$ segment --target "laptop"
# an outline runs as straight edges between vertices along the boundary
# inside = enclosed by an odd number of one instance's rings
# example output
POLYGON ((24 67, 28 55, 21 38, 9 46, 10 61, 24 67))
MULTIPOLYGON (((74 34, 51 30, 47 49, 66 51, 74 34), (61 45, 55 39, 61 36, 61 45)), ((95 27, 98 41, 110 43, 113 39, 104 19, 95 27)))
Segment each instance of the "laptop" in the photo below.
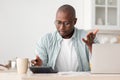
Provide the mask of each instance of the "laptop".
POLYGON ((92 56, 90 61, 91 67, 91 73, 120 73, 120 44, 93 44, 92 52, 92 56))

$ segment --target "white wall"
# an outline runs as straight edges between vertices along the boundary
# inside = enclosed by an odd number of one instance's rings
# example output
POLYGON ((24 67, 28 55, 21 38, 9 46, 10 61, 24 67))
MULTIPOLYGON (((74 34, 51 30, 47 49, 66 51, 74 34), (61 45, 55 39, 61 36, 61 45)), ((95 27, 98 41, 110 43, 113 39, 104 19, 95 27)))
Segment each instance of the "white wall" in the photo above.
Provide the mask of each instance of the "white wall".
POLYGON ((92 28, 92 22, 94 19, 93 12, 92 14, 93 9, 92 11, 93 1, 95 0, 84 0, 83 3, 83 21, 84 29, 88 29, 87 30, 92 28))
POLYGON ((78 21, 76 25, 78 28, 82 28, 87 29, 88 26, 84 27, 83 28, 84 24, 84 14, 83 10, 84 0, 46 0, 0 0, 0 63, 3 63, 8 61, 6 60, 12 59, 16 57, 27 57, 31 59, 35 57, 35 53, 34 51, 35 47, 35 43, 40 37, 48 32, 54 31, 55 29, 54 21, 55 19, 55 13, 58 7, 64 4, 70 4, 74 6, 76 10, 78 19, 78 21))

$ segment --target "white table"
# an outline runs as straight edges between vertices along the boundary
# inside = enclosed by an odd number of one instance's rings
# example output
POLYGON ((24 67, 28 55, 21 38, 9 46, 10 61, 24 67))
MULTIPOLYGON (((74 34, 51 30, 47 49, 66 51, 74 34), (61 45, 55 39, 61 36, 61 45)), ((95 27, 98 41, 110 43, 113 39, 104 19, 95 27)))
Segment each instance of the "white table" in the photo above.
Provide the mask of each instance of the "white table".
POLYGON ((63 73, 49 74, 34 74, 28 71, 28 73, 26 74, 21 75, 16 73, 18 72, 14 71, 0 71, 0 80, 120 80, 120 74, 92 74, 88 72, 74 72, 70 73, 72 72, 67 73, 63 73))

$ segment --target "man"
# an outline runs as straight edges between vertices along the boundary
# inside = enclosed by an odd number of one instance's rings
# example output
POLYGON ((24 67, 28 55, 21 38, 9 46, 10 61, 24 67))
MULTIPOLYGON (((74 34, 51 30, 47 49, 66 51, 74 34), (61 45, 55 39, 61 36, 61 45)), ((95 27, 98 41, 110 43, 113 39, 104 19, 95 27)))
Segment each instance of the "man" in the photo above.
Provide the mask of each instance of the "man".
POLYGON ((73 26, 75 25, 77 20, 75 10, 71 5, 67 5, 67 4, 62 6, 57 10, 55 23, 57 31, 52 33, 50 33, 41 38, 38 42, 36 46, 36 50, 37 54, 36 59, 31 61, 35 66, 50 66, 54 69, 58 71, 88 71, 90 70, 89 63, 89 56, 91 55, 92 49, 92 44, 96 41, 94 40, 96 35, 96 32, 97 34, 98 30, 93 31, 95 32, 89 32, 87 35, 86 32, 83 30, 79 30, 73 26), (84 39, 85 37, 86 35, 86 39, 84 39))

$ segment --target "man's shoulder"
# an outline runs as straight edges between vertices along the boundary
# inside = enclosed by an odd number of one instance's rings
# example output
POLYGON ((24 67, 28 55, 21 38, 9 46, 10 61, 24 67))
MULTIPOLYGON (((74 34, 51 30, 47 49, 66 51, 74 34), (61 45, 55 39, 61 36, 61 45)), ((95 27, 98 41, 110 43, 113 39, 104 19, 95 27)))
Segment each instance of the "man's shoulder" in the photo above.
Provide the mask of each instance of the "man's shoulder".
POLYGON ((55 32, 51 32, 44 34, 45 35, 41 36, 41 39, 45 40, 49 40, 54 39, 57 35, 57 31, 53 31, 55 32))
POLYGON ((47 37, 50 38, 56 36, 57 32, 58 31, 53 31, 55 32, 50 32, 45 34, 43 37, 47 37))
POLYGON ((83 29, 80 29, 76 28, 76 33, 80 36, 81 35, 85 36, 86 35, 88 31, 83 29))
POLYGON ((87 32, 88 31, 84 29, 80 29, 76 28, 77 31, 83 33, 87 32))

